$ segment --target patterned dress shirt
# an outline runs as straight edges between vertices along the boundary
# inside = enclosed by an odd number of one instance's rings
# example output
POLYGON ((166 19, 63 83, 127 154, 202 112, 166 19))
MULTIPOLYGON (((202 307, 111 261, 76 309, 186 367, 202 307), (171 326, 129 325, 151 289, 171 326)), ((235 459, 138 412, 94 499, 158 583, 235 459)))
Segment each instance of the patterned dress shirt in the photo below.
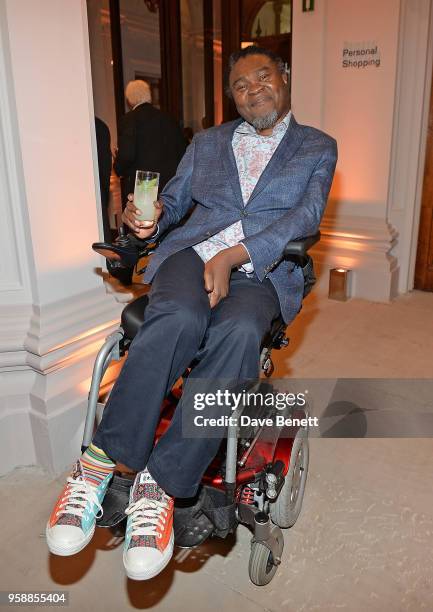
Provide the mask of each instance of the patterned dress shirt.
MULTIPOLYGON (((234 132, 232 140, 232 145, 237 167, 244 206, 246 205, 254 189, 256 184, 283 137, 289 125, 291 115, 291 110, 275 127, 271 135, 265 136, 258 134, 253 126, 245 121, 238 126, 234 132)), ((242 242, 244 235, 241 221, 239 220, 208 239, 192 247, 205 263, 223 249, 234 246, 242 242)), ((252 263, 248 262, 238 268, 249 274, 254 271, 252 263)))

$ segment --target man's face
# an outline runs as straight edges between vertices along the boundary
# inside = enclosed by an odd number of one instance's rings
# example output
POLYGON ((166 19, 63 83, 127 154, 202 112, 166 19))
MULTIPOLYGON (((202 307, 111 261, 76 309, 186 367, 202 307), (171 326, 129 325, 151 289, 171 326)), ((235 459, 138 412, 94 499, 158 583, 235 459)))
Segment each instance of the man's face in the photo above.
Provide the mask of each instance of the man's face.
POLYGON ((290 109, 289 95, 287 85, 287 75, 280 73, 276 64, 268 56, 256 54, 244 57, 238 60, 231 70, 229 81, 230 87, 236 107, 240 115, 260 132, 271 132, 273 127, 290 109))

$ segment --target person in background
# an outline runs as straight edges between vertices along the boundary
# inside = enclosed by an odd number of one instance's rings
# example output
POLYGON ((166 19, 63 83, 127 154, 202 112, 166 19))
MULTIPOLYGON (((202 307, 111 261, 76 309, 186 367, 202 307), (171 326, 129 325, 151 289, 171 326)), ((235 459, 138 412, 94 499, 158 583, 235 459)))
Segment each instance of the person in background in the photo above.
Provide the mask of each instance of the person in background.
POLYGON ((100 118, 95 117, 95 124, 97 148, 101 202, 103 225, 104 241, 111 242, 113 238, 109 222, 108 207, 109 203, 110 179, 112 164, 111 140, 109 128, 100 118))
MULTIPOLYGON (((99 118, 95 116, 95 123, 97 147, 100 189, 101 197, 101 208, 103 224, 103 229, 104 241, 111 243, 115 237, 116 232, 110 228, 108 208, 110 192, 110 180, 112 165, 111 138, 108 126, 99 118)), ((132 277, 132 271, 128 269, 126 270, 113 264, 108 258, 106 262, 107 269, 110 275, 116 278, 123 284, 130 284, 132 277)))
MULTIPOLYGON (((174 118, 154 107, 151 102, 151 91, 148 83, 143 80, 135 80, 128 83, 125 90, 125 97, 130 110, 120 120, 118 132, 118 146, 114 164, 114 170, 121 180, 122 210, 127 205, 128 195, 134 192, 135 178, 137 170, 160 172, 159 189, 160 193, 167 183, 176 173, 177 167, 186 150, 188 144, 179 125, 174 118)), ((133 269, 123 271, 123 277, 118 279, 125 285, 131 284, 133 269)))
POLYGON ((114 170, 121 179, 123 208, 127 202, 127 195, 134 192, 136 170, 146 170, 160 173, 159 190, 162 191, 168 181, 175 175, 177 167, 186 150, 187 142, 178 123, 170 116, 151 105, 151 94, 149 84, 142 80, 136 80, 128 83, 125 92, 127 103, 131 110, 122 117, 119 124, 118 141, 118 149, 114 164, 114 170))

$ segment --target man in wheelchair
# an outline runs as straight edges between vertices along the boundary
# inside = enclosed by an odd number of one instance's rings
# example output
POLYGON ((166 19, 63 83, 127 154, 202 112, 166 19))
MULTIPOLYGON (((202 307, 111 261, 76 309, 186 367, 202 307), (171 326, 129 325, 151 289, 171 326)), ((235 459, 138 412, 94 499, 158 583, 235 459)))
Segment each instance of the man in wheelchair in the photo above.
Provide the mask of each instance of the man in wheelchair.
MULTIPOLYGON (((75 555, 91 540, 101 505, 117 462, 138 472, 131 490, 123 557, 127 576, 143 581, 156 575, 168 564, 173 552, 173 499, 194 497, 205 471, 216 454, 221 441, 219 437, 182 437, 182 414, 194 411, 185 392, 164 435, 153 445, 161 406, 172 386, 194 360, 195 366, 187 379, 214 381, 220 379, 241 380, 258 379, 260 350, 263 337, 278 317, 289 323, 301 308, 304 286, 302 270, 283 257, 286 242, 316 234, 325 207, 337 159, 336 141, 319 130, 298 124, 290 110, 287 76, 281 59, 265 49, 251 46, 230 56, 227 93, 233 98, 241 118, 197 134, 180 162, 177 173, 161 193, 153 225, 140 222, 131 197, 122 217, 140 243, 150 242, 181 221, 194 204, 194 210, 184 225, 173 230, 161 243, 146 270, 144 281, 152 284, 143 322, 130 347, 128 357, 112 390, 100 424, 89 447, 77 461, 48 521, 46 532, 49 550, 56 555, 75 555)), ((206 417, 217 417, 231 412, 231 407, 207 407, 206 417)))

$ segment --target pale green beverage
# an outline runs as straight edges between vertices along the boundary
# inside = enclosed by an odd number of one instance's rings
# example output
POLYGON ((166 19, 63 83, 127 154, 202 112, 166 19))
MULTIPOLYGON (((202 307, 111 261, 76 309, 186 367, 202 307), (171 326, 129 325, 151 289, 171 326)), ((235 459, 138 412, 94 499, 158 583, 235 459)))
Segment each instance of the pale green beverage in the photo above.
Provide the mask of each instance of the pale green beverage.
POLYGON ((155 202, 157 201, 159 180, 159 173, 147 171, 142 171, 138 170, 136 173, 136 177, 134 193, 134 204, 141 212, 141 214, 137 214, 137 218, 142 221, 154 221, 155 217, 155 202))

